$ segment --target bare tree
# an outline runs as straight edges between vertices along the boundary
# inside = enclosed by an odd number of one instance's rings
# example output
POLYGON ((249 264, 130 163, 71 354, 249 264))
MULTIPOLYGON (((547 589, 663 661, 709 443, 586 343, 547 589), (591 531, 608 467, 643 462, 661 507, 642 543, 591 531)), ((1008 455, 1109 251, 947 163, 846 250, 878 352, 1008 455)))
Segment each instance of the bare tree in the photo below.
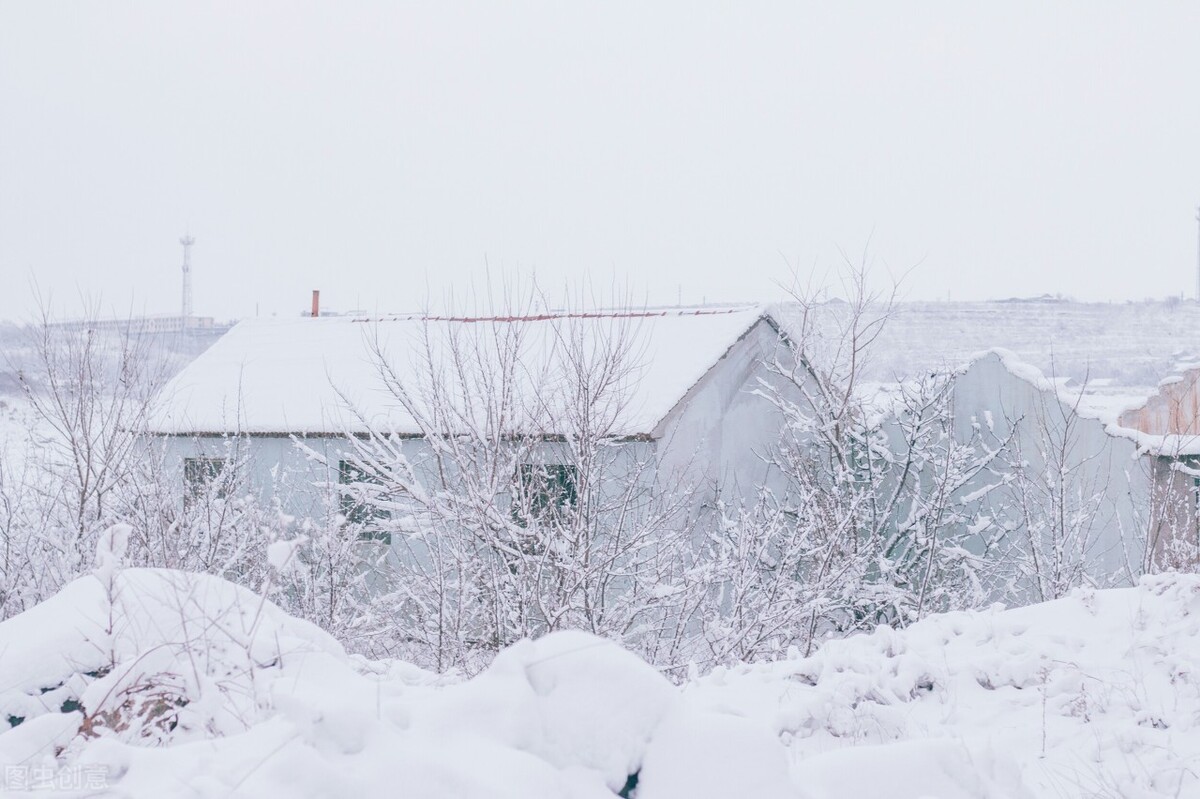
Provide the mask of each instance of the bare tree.
POLYGON ((1067 402, 1055 391, 1039 391, 1029 413, 1008 422, 1014 432, 1004 471, 1011 477, 996 495, 998 514, 1010 532, 1005 557, 1014 570, 1014 592, 1027 593, 1034 601, 1056 600, 1082 584, 1106 584, 1120 575, 1107 573, 1098 563, 1103 547, 1119 547, 1119 541, 1109 540, 1105 532, 1121 528, 1112 492, 1113 454, 1109 436, 1100 429, 1100 422, 1084 418, 1080 413, 1083 389, 1075 399, 1067 402), (1089 441, 1087 425, 1096 428, 1089 441))
POLYGON ((953 420, 954 382, 951 376, 923 376, 900 386, 886 409, 871 406, 861 389, 872 348, 892 314, 895 291, 872 292, 866 268, 851 267, 844 276, 845 299, 829 303, 809 289, 793 290, 796 311, 787 332, 791 356, 776 360, 760 391, 773 402, 783 420, 780 443, 765 454, 774 475, 755 504, 726 517, 713 550, 726 553, 719 570, 734 577, 719 590, 736 592, 708 614, 711 652, 715 658, 758 656, 795 643, 809 650, 822 635, 888 624, 904 625, 935 611, 978 603, 985 597, 991 556, 1001 534, 984 511, 984 500, 1001 481, 994 473, 997 457, 1008 444, 978 426, 958 431, 953 420), (743 629, 730 629, 731 621, 741 618, 743 629))
POLYGON ((153 335, 138 332, 132 321, 99 321, 95 308, 86 320, 56 323, 46 303, 37 322, 26 329, 26 349, 16 368, 19 387, 30 410, 31 444, 23 461, 0 463, 0 521, 9 574, 18 575, 4 581, 9 595, 18 590, 40 600, 89 568, 99 533, 117 523, 132 526, 128 563, 214 573, 252 584, 264 574, 263 552, 279 526, 248 492, 244 454, 237 437, 224 442, 221 472, 201 481, 188 481, 167 463, 165 441, 147 433, 153 402, 171 370, 170 349, 153 335))
POLYGON ((406 429, 390 428, 360 412, 347 440, 354 476, 342 489, 368 509, 367 535, 387 538, 396 553, 387 578, 397 587, 403 647, 421 663, 477 668, 490 654, 520 638, 568 627, 614 637, 662 662, 679 656, 693 504, 689 486, 658 486, 655 447, 621 428, 639 368, 637 313, 543 312, 544 298, 534 288, 499 311, 468 317, 424 317, 415 364, 403 364, 391 352, 381 324, 369 343, 381 384, 406 418, 406 429))
POLYGON ((28 327, 31 361, 20 368, 17 381, 34 414, 39 433, 37 452, 42 476, 33 484, 49 523, 39 541, 47 567, 56 570, 59 584, 80 573, 90 561, 97 534, 119 516, 123 488, 132 485, 143 456, 142 434, 154 393, 166 379, 166 363, 155 351, 151 337, 134 334, 130 325, 102 325, 93 311, 89 321, 70 324, 55 323, 46 303, 36 324, 28 327))
POLYGON ((48 510, 42 499, 43 493, 38 487, 44 484, 37 460, 23 441, 0 449, 0 618, 6 618, 21 612, 52 593, 59 587, 55 570, 50 569, 42 544, 52 526, 48 510))

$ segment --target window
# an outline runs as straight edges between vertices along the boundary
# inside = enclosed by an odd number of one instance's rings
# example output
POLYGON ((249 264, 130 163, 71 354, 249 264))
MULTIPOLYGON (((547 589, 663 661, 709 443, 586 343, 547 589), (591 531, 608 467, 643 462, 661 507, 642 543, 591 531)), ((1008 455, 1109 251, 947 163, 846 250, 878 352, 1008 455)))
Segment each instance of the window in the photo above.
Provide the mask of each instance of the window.
POLYGON ((532 520, 560 520, 564 510, 574 506, 577 501, 577 469, 574 465, 551 464, 520 464, 517 477, 517 494, 514 500, 513 516, 516 521, 524 527, 532 520))
POLYGON ((1190 527, 1193 538, 1193 543, 1200 542, 1200 458, 1187 455, 1171 466, 1172 471, 1178 469, 1178 473, 1184 479, 1190 476, 1191 480, 1191 494, 1187 509, 1188 513, 1186 517, 1185 527, 1190 527))
POLYGON ((1192 509, 1193 527, 1197 542, 1200 542, 1200 475, 1193 476, 1193 486, 1192 509))
POLYGON ((389 545, 392 541, 390 532, 373 528, 372 522, 389 518, 389 512, 366 500, 368 496, 377 497, 379 492, 370 488, 382 486, 384 482, 378 474, 368 471, 351 461, 341 460, 338 467, 338 482, 342 488, 340 492, 340 511, 349 523, 365 527, 359 534, 361 540, 377 540, 389 545))
MULTIPOLYGON (((218 483, 225 466, 225 459, 219 458, 184 458, 185 506, 189 506, 209 492, 214 483, 218 483)), ((228 488, 222 484, 217 486, 216 498, 225 498, 228 488)))

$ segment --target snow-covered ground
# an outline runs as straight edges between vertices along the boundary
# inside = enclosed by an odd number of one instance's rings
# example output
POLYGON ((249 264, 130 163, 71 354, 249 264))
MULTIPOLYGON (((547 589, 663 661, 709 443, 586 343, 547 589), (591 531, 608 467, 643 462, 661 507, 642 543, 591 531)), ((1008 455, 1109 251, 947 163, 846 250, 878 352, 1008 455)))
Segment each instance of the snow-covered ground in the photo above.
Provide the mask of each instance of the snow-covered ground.
POLYGON ((701 679, 687 689, 694 704, 732 709, 769 724, 788 748, 794 784, 815 797, 887 796, 895 799, 993 797, 1155 797, 1200 795, 1200 643, 1200 580, 1193 576, 1168 575, 1144 578, 1136 588, 1081 592, 1061 600, 1021 609, 937 615, 903 632, 882 628, 871 634, 827 643, 814 657, 740 668, 701 679))
POLYGON ((674 799, 713 797, 888 797, 892 799, 1028 799, 1034 797, 1179 797, 1200 793, 1200 577, 1148 577, 1136 588, 1084 593, 1037 607, 935 616, 904 631, 886 630, 828 643, 813 656, 717 671, 676 686, 629 652, 580 632, 563 632, 512 646, 472 680, 435 675, 403 663, 354 658, 319 628, 287 616, 268 600, 212 576, 119 567, 123 531, 118 527, 105 536, 95 570, 38 607, 0 624, 0 721, 1 772, 4 796, 269 797, 548 797, 674 799))

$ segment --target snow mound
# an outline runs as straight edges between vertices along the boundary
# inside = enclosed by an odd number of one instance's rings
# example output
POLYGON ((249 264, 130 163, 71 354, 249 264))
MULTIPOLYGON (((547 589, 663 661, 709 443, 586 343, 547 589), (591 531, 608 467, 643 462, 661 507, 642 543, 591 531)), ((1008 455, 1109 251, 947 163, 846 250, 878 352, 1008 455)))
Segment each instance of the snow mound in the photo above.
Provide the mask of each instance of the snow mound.
POLYGON ((634 655, 612 643, 584 633, 568 631, 549 635, 537 641, 524 641, 500 653, 491 666, 475 678, 432 695, 413 707, 415 725, 440 737, 459 739, 483 736, 530 753, 560 769, 583 769, 594 771, 611 791, 619 791, 640 767, 641 755, 659 723, 677 705, 678 691, 661 674, 634 655))
POLYGON ((903 631, 886 629, 827 644, 813 656, 720 670, 678 688, 629 651, 581 632, 560 632, 509 647, 482 674, 465 681, 429 674, 402 663, 365 661, 308 623, 291 618, 260 596, 214 577, 167 571, 119 568, 115 538, 95 574, 69 585, 53 599, 0 625, 0 768, 3 795, 265 797, 540 797, 670 799, 740 796, 806 799, 883 796, 899 799, 1021 799, 1100 796, 1155 797, 1200 795, 1200 577, 1146 577, 1136 588, 1080 593, 1036 607, 934 616, 903 631))
POLYGON ((77 579, 48 601, 0 624, 0 717, 17 730, 30 720, 44 715, 87 709, 86 730, 93 737, 110 734, 127 741, 204 738, 242 732, 262 719, 262 693, 283 670, 285 661, 320 655, 336 660, 347 659, 341 645, 317 627, 291 617, 253 593, 215 577, 163 570, 141 569, 113 570, 114 547, 103 547, 97 574, 77 579))
MULTIPOLYGON (((50 600, 0 625, 0 766, 5 778, 2 794, 62 795, 295 797, 299 796, 544 797, 607 797, 632 795, 659 728, 680 712, 680 690, 642 660, 610 642, 579 632, 561 632, 510 647, 483 673, 465 683, 426 673, 407 664, 373 662, 347 655, 338 643, 310 623, 291 618, 266 599, 215 577, 160 570, 120 568, 118 529, 101 551, 95 574, 75 581, 50 600)), ((758 734, 786 764, 783 746, 762 725, 758 734)), ((649 788, 644 797, 690 795, 649 788)), ((778 787, 787 792, 786 767, 780 767, 778 787)), ((657 761, 679 757, 666 749, 657 761)))

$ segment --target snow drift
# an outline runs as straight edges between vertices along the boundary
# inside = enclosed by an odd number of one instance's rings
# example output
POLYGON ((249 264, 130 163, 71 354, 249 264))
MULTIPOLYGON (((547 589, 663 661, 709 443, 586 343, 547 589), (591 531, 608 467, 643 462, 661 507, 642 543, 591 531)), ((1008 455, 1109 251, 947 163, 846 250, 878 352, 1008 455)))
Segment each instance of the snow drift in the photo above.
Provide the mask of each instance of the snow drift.
POLYGON ((1023 610, 944 614, 901 631, 886 629, 827 644, 812 657, 724 669, 676 687, 635 656, 602 639, 567 631, 507 648, 486 671, 469 680, 432 674, 400 662, 373 662, 352 656, 316 626, 289 617, 264 598, 217 578, 180 572, 119 568, 120 535, 113 535, 95 573, 71 583, 58 596, 0 625, 0 752, 5 795, 267 797, 552 797, 664 799, 741 796, 822 799, 869 797, 957 799, 1098 796, 1152 797, 1196 795, 1200 736, 1200 577, 1147 577, 1137 588, 1091 592, 1023 610))

